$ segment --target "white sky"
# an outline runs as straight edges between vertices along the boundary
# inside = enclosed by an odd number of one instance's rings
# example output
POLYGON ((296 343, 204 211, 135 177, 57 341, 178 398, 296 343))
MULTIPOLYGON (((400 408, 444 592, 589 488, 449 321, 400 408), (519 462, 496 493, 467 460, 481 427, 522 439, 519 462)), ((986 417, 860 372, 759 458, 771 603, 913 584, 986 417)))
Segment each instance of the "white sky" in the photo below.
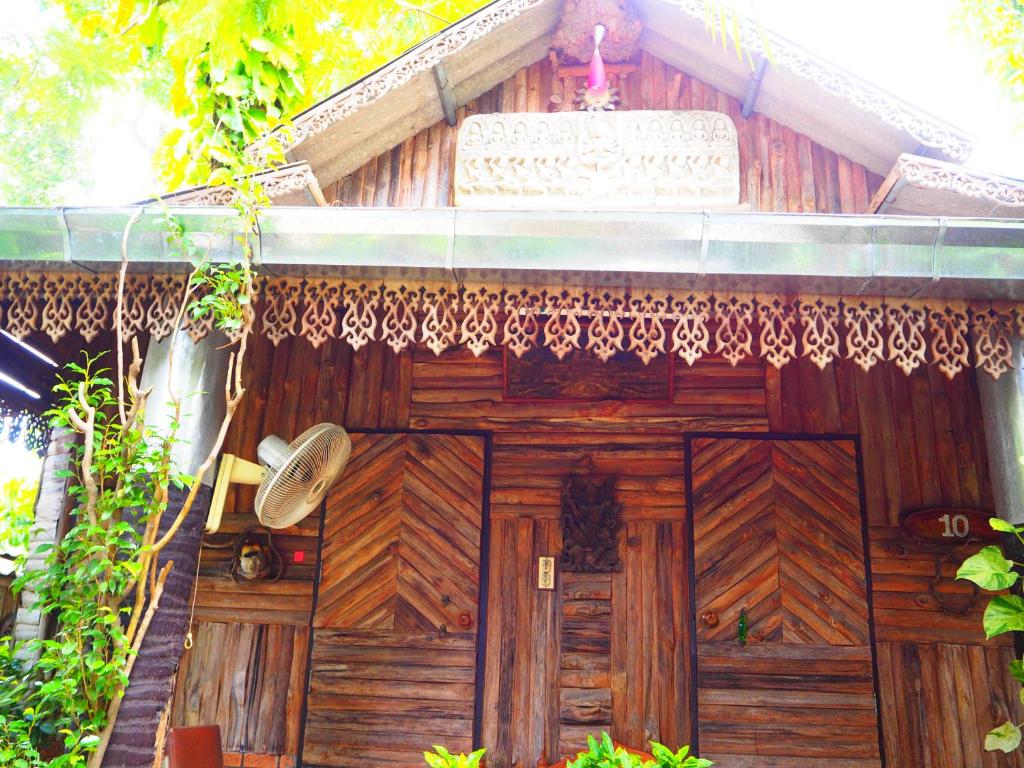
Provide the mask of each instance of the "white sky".
MULTIPOLYGON (((1024 178, 1024 137, 1012 135, 1013 107, 1001 96, 998 84, 982 72, 981 57, 954 28, 952 16, 960 0, 860 0, 854 3, 835 0, 735 0, 740 10, 755 6, 762 24, 821 56, 977 137, 975 157, 967 164, 977 169, 1024 178)), ((156 108, 131 95, 112 95, 87 127, 82 149, 89 154, 83 180, 64 189, 64 203, 85 205, 121 204, 145 198, 157 191, 150 158, 166 120, 156 108)), ((42 19, 35 2, 8 2, 5 11, 21 29, 38 29, 42 19)))

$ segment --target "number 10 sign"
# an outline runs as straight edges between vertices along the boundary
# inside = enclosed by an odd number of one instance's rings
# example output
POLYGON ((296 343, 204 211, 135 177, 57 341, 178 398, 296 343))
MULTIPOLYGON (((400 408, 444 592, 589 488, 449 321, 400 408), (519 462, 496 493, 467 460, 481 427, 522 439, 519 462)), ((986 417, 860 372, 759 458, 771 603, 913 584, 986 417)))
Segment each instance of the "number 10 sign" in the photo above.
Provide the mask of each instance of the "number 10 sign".
POLYGON ((900 526, 905 536, 920 541, 936 544, 958 545, 967 541, 986 542, 999 542, 999 534, 990 528, 988 520, 993 514, 975 509, 944 507, 936 507, 905 513, 901 516, 900 526))

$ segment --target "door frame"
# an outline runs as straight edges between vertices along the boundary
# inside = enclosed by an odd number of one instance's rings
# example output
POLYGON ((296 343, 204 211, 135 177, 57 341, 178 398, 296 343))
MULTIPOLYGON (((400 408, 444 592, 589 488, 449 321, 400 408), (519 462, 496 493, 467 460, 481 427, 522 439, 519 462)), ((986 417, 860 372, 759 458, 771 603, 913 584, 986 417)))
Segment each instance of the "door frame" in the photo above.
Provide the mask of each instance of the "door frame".
MULTIPOLYGON (((493 432, 484 430, 385 428, 365 428, 346 430, 351 435, 442 435, 480 437, 484 440, 480 545, 480 569, 478 593, 478 611, 474 689, 472 738, 473 750, 481 747, 483 697, 486 653, 487 622, 489 602, 490 540, 490 504, 492 472, 493 432)), ((317 607, 322 565, 322 551, 326 511, 326 495, 320 506, 320 517, 317 538, 317 557, 314 575, 314 584, 308 629, 307 658, 302 691, 301 718, 295 759, 297 768, 301 768, 307 719, 308 695, 312 672, 312 656, 314 640, 314 623, 317 607)))
POLYGON ((880 690, 875 613, 874 614, 872 567, 870 552, 870 531, 867 516, 863 458, 860 435, 855 433, 810 433, 734 431, 696 431, 683 433, 686 519, 685 524, 686 545, 688 549, 688 587, 690 609, 691 663, 691 728, 693 753, 699 753, 698 665, 695 566, 694 515, 692 465, 693 459, 693 440, 702 438, 744 440, 804 442, 853 442, 854 449, 864 560, 868 615, 868 626, 878 738, 880 766, 886 768, 885 743, 880 690))

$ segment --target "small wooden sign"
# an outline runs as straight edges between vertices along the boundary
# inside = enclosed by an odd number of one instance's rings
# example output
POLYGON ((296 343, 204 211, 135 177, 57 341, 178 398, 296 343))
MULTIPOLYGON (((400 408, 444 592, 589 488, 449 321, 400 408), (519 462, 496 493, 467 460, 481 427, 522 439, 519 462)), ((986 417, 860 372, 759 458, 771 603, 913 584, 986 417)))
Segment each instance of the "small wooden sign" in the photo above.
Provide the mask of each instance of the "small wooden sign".
POLYGON ((542 556, 538 558, 538 582, 537 587, 541 590, 553 590, 555 585, 555 558, 550 556, 542 556))
POLYGON ((998 542, 1000 538, 999 533, 991 529, 988 522, 993 513, 975 509, 946 507, 936 507, 906 513, 901 517, 900 526, 905 536, 923 542, 956 546, 968 541, 985 542, 998 542))

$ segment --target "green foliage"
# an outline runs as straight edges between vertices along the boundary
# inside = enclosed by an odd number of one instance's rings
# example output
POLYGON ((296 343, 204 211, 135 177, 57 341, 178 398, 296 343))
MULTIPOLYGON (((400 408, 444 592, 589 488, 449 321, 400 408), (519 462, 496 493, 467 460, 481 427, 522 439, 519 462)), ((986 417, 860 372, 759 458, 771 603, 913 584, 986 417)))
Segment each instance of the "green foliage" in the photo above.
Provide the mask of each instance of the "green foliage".
POLYGON ((38 481, 17 477, 0 482, 0 554, 23 557, 27 552, 32 525, 34 521, 34 506, 38 488, 38 481))
POLYGON ((28 702, 31 683, 27 680, 20 663, 14 656, 14 648, 10 643, 4 642, 0 644, 0 765, 26 768, 37 763, 40 759, 37 749, 39 740, 43 732, 41 726, 45 721, 51 734, 54 730, 51 724, 44 719, 37 719, 37 713, 28 702))
POLYGON ((454 755, 442 746, 433 745, 434 752, 423 752, 424 760, 430 768, 477 768, 486 749, 479 749, 470 753, 469 755, 463 754, 454 755))
MULTIPOLYGON (((1019 575, 1012 571, 1013 563, 1004 557, 1002 551, 998 546, 992 545, 985 547, 977 553, 965 560, 957 572, 957 578, 969 580, 986 590, 999 591, 1009 588, 1017 582, 1019 575)), ((993 525, 994 529, 1001 530, 993 525)))
POLYGON ((1019 0, 962 0, 961 8, 955 21, 957 28, 962 30, 984 56, 986 70, 1004 85, 1010 98, 1024 106, 1024 4, 1019 0))
POLYGON ((712 761, 689 754, 689 746, 682 746, 679 750, 674 752, 664 745, 654 741, 650 742, 653 761, 647 761, 621 747, 616 747, 607 732, 602 732, 600 740, 588 735, 588 749, 578 754, 576 759, 568 762, 566 768, 709 768, 713 765, 712 761))
MULTIPOLYGON (((132 372, 119 387, 96 357, 85 356, 82 363, 68 365, 69 378, 61 378, 55 389, 56 405, 48 414, 53 426, 77 431, 82 439, 72 447, 73 479, 68 491, 74 501, 73 526, 59 543, 46 549, 45 567, 26 573, 15 582, 16 590, 27 588, 40 596, 36 607, 55 620, 54 636, 29 644, 40 657, 34 666, 32 683, 19 684, 0 704, 0 755, 14 755, 12 765, 60 767, 86 763, 108 736, 118 702, 128 684, 131 664, 146 627, 142 614, 153 607, 146 599, 158 590, 167 571, 156 572, 156 554, 171 533, 158 535, 159 522, 168 505, 168 487, 187 488, 195 479, 174 469, 171 458, 179 425, 175 416, 162 432, 145 425, 146 393, 139 390, 132 372), (34 739, 55 734, 60 736, 64 754, 50 762, 39 757, 34 739), (49 727, 35 729, 42 712, 49 727)), ((191 283, 200 293, 190 306, 196 318, 211 316, 215 326, 244 336, 251 316, 252 278, 246 249, 238 264, 211 266, 196 249, 178 219, 167 219, 169 246, 196 264, 191 283)))
POLYGON ((741 608, 738 621, 738 641, 741 646, 746 646, 748 643, 748 639, 749 629, 747 612, 745 608, 741 608))
MULTIPOLYGON (((116 418, 117 400, 113 382, 95 358, 85 357, 82 363, 67 366, 74 377, 60 380, 54 391, 59 399, 49 414, 55 426, 81 430, 81 421, 88 420, 93 427, 73 449, 73 458, 80 471, 68 489, 75 503, 74 526, 56 546, 40 549, 47 552, 45 568, 27 572, 14 583, 17 590, 28 588, 40 595, 38 607, 56 620, 54 636, 30 644, 41 655, 33 670, 39 680, 21 696, 25 713, 47 712, 64 738, 65 758, 92 752, 106 723, 108 705, 127 684, 126 664, 131 653, 131 595, 142 573, 138 557, 145 545, 144 534, 147 522, 166 505, 160 485, 170 479, 164 456, 174 438, 162 437, 143 427, 141 417, 125 424, 116 418)), ((22 719, 8 713, 0 718, 16 736, 12 724, 22 719)), ((176 475, 169 480, 180 483, 185 478, 176 475)), ((0 743, 0 751, 12 746, 0 743)))
POLYGON ((588 736, 588 749, 578 754, 575 760, 567 762, 567 768, 641 768, 639 759, 621 747, 616 747, 607 733, 603 731, 599 741, 592 736, 588 736))
POLYGON ((710 768, 714 763, 709 760, 697 757, 689 754, 689 746, 682 746, 678 751, 674 752, 669 748, 657 742, 651 741, 651 748, 655 761, 646 763, 644 768, 710 768))
MULTIPOLYGON (((260 170, 265 163, 239 155, 235 149, 276 128, 285 130, 290 117, 372 71, 411 46, 485 4, 485 0, 425 0, 420 6, 356 0, 157 0, 35 0, 50 9, 48 30, 32 39, 0 46, 0 200, 4 204, 54 204, 56 184, 80 174, 78 143, 84 122, 101 107, 103 96, 112 90, 140 91, 166 107, 177 120, 157 154, 158 170, 168 189, 185 184, 215 184, 260 170)), ((280 162, 284 158, 273 142, 265 147, 263 161, 280 162)))
MULTIPOLYGON (((957 571, 957 578, 968 580, 987 591, 1000 592, 1019 584, 1019 573, 1012 569, 1023 565, 1005 557, 1003 550, 998 546, 990 544, 966 559, 957 571)), ((1011 631, 1024 631, 1024 598, 1015 594, 997 594, 990 598, 983 615, 983 626, 986 637, 991 638, 1011 631)), ((1007 752, 1015 750, 1021 743, 1021 726, 1008 722, 988 732, 985 741, 986 751, 1000 750, 1007 752)), ((989 518, 989 525, 993 530, 1014 535, 1024 545, 1024 527, 1013 525, 999 518, 989 518)), ((1024 660, 1013 660, 1009 666, 1010 675, 1024 686, 1024 660)), ((1019 693, 1024 702, 1024 688, 1019 693)))
POLYGON ((20 35, 9 25, 0 35, 0 205, 56 204, 55 187, 59 182, 79 176, 81 154, 78 144, 83 126, 90 115, 94 114, 103 94, 120 80, 130 87, 135 81, 128 75, 130 63, 123 47, 79 36, 74 27, 59 13, 43 13, 44 0, 34 0, 40 5, 39 18, 52 22, 49 28, 32 36, 20 35))
POLYGON ((987 639, 1012 631, 1024 631, 1024 599, 1016 595, 998 595, 990 599, 983 616, 983 625, 987 639))
POLYGON ((1022 738, 1022 733, 1020 727, 1009 721, 990 731, 986 736, 984 744, 984 748, 988 751, 1000 750, 1007 753, 1014 751, 1020 745, 1022 738))

